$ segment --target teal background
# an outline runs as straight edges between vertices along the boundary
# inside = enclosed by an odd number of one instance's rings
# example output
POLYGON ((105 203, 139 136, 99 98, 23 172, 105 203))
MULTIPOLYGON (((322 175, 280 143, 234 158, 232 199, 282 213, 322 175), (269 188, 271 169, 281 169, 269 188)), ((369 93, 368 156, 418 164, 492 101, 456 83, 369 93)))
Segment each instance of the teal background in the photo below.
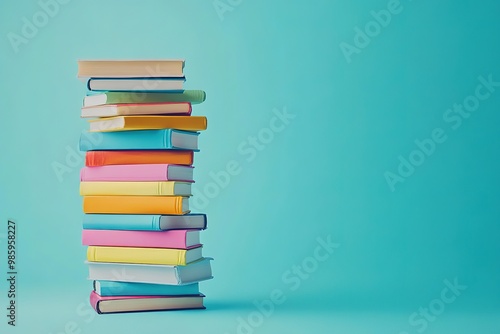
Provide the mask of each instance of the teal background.
MULTIPOLYGON (((286 298, 261 325, 246 331, 254 333, 452 333, 499 333, 500 231, 498 135, 500 88, 454 131, 442 118, 447 109, 474 93, 480 75, 500 81, 499 3, 494 1, 401 1, 402 11, 348 63, 339 46, 343 42, 354 44, 355 29, 373 20, 369 12, 387 8, 387 1, 234 1, 221 20, 211 1, 69 1, 16 53, 9 42, 8 33, 21 34, 24 16, 29 20, 42 9, 38 2, 8 0, 0 4, 0 111, 0 240, 1 278, 6 271, 6 222, 9 217, 18 223, 18 325, 13 329, 1 311, 1 333, 156 333, 162 331, 192 333, 238 333, 238 316, 246 320, 256 309, 252 302, 266 300, 274 289, 280 289, 286 298), (239 172, 204 205, 197 206, 209 216, 209 229, 203 233, 206 256, 212 256, 215 279, 201 284, 208 310, 93 316, 86 303, 92 284, 86 280, 85 249, 80 242, 82 210, 78 189, 81 155, 75 155, 80 132, 88 126, 78 115, 86 87, 76 77, 76 59, 185 58, 188 89, 205 89, 207 101, 194 107, 194 115, 207 115, 210 128, 200 136, 201 152, 195 156, 197 190, 204 195, 212 173, 221 172, 233 159, 239 163, 239 172), (429 138, 435 128, 442 128, 448 137, 393 193, 384 178, 385 171, 397 172, 399 155, 407 158, 416 147, 414 141, 429 138), (456 279, 468 288, 424 329, 409 324, 410 315, 439 297, 445 281, 456 279), (281 275, 313 254, 319 238, 329 237, 340 246, 292 291, 281 275), (273 110, 285 110, 296 116, 250 161, 237 148, 266 128, 274 115, 273 110), (69 166, 59 181, 53 163, 69 166)), ((7 307, 6 280, 0 279, 0 309, 7 307)))

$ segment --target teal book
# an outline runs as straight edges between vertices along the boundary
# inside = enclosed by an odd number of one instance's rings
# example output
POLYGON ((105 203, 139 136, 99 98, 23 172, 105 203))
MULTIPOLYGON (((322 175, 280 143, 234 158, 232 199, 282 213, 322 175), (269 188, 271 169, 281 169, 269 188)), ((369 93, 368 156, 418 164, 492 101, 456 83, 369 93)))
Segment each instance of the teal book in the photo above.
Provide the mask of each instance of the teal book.
POLYGON ((192 213, 184 215, 133 215, 111 214, 85 214, 83 220, 83 229, 102 230, 125 230, 148 231, 160 231, 186 229, 206 229, 207 221, 205 214, 192 213))
POLYGON ((198 104, 204 102, 206 98, 206 93, 201 90, 185 90, 181 92, 122 92, 110 91, 102 93, 89 92, 83 101, 83 106, 85 107, 101 105, 116 104, 123 104, 152 103, 175 102, 189 102, 192 104, 198 104))
POLYGON ((92 137, 85 132, 81 133, 79 144, 80 151, 111 150, 155 150, 176 149, 198 151, 198 138, 199 132, 194 132, 170 129, 161 129, 159 130, 140 130, 128 131, 106 132, 99 133, 99 136, 92 137))
POLYGON ((195 295, 199 295, 199 283, 181 285, 152 284, 148 283, 126 282, 108 281, 95 280, 94 283, 94 291, 102 297, 113 296, 176 296, 195 295))

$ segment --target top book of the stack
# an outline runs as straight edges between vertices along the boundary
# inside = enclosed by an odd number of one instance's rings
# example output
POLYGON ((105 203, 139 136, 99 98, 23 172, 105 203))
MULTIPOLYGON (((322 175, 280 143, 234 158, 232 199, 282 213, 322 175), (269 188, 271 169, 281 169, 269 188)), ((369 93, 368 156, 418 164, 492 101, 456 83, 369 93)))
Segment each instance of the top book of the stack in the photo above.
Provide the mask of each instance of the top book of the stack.
POLYGON ((169 60, 78 60, 78 78, 142 78, 165 77, 183 77, 184 61, 179 59, 173 59, 169 60))

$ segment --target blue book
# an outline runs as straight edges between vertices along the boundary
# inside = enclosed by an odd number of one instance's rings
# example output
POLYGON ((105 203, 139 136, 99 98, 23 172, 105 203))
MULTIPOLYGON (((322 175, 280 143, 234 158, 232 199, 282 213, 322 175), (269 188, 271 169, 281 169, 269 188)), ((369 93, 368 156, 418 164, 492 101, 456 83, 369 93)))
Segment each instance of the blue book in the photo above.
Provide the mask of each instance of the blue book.
POLYGON ((115 296, 173 296, 196 295, 200 295, 198 283, 183 285, 177 285, 155 284, 131 282, 103 281, 95 281, 94 282, 94 291, 102 297, 115 296))
POLYGON ((83 220, 83 229, 106 230, 126 230, 149 231, 157 231, 183 229, 206 229, 207 222, 206 215, 193 213, 194 214, 178 215, 133 215, 111 214, 85 214, 83 220))
POLYGON ((169 129, 162 129, 160 130, 138 130, 95 133, 89 135, 85 132, 81 134, 79 144, 80 151, 107 150, 153 150, 176 149, 180 149, 198 151, 198 138, 199 132, 194 132, 169 129))

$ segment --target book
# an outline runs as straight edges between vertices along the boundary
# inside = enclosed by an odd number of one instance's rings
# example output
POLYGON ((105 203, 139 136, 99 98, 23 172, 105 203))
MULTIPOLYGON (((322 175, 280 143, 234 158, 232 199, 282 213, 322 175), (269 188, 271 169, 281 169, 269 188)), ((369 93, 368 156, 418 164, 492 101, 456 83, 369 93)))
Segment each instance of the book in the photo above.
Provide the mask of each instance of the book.
POLYGON ((84 131, 81 135, 79 143, 80 151, 105 150, 165 150, 169 149, 174 150, 187 150, 198 151, 198 132, 194 132, 166 129, 160 130, 143 130, 133 131, 101 132, 99 140, 93 141, 88 141, 84 131))
POLYGON ((202 281, 207 280, 212 278, 212 272, 210 262, 212 258, 204 258, 184 266, 158 265, 131 264, 127 263, 92 262, 86 261, 89 271, 88 279, 92 280, 104 280, 124 282, 130 282, 159 284, 180 285, 189 284, 202 281))
POLYGON ((158 215, 136 214, 129 215, 115 214, 85 214, 83 218, 83 229, 120 230, 151 231, 177 230, 180 229, 206 229, 207 225, 207 219, 205 214, 193 213, 183 215, 158 215))
POLYGON ((207 119, 203 116, 114 116, 114 117, 94 119, 89 120, 90 125, 88 130, 91 132, 123 131, 142 130, 167 129, 172 129, 190 131, 199 131, 207 129, 207 119))
POLYGON ((113 214, 160 214, 181 215, 189 212, 189 202, 187 197, 175 196, 83 196, 83 212, 86 213, 113 214))
POLYGON ((134 104, 112 104, 95 106, 85 107, 81 108, 81 118, 98 117, 109 117, 123 115, 165 115, 169 114, 174 115, 190 115, 192 111, 191 104, 188 102, 173 103, 175 102, 168 102, 164 103, 156 103, 134 104))
POLYGON ((170 77, 157 77, 151 78, 145 77, 141 78, 90 78, 87 82, 87 89, 95 91, 182 91, 185 80, 185 77, 180 77, 176 78, 170 77))
MULTIPOLYGON (((192 165, 194 156, 193 151, 183 150, 123 150, 119 151, 87 151, 85 155, 85 165, 91 167, 109 165, 145 164, 167 164, 192 165)), ((118 134, 123 134, 126 132, 119 132, 118 134)), ((116 133, 105 133, 110 135, 116 133)), ((162 132, 166 130, 158 130, 162 132)))
POLYGON ((175 265, 185 265, 200 259, 202 258, 202 246, 191 248, 186 250, 182 249, 162 248, 128 247, 87 246, 87 261, 92 262, 132 263, 139 264, 175 265))
POLYGON ((200 234, 198 230, 182 230, 160 231, 136 231, 114 230, 84 230, 82 232, 82 244, 88 246, 104 246, 127 247, 158 248, 165 248, 188 249, 200 246, 200 234))
POLYGON ((191 183, 187 182, 167 181, 159 181, 143 182, 139 181, 129 182, 109 182, 105 181, 101 182, 83 181, 80 184, 80 195, 84 196, 93 195, 97 196, 102 195, 131 196, 191 196, 191 183))
POLYGON ((80 176, 81 181, 180 181, 193 182, 193 166, 161 164, 137 164, 135 165, 115 165, 92 167, 88 167, 86 166, 81 169, 80 176))
POLYGON ((106 78, 129 77, 183 77, 184 60, 176 59, 168 59, 164 60, 78 60, 78 78, 106 78))
POLYGON ((89 92, 85 98, 84 96, 83 105, 84 107, 100 105, 115 104, 146 103, 180 102, 189 102, 192 104, 198 104, 204 102, 206 98, 206 93, 201 90, 185 90, 182 92, 109 92, 101 93, 89 92))
POLYGON ((171 296, 194 295, 199 295, 199 284, 195 283, 183 285, 177 285, 157 284, 130 282, 121 282, 113 281, 97 280, 93 282, 93 290, 99 295, 103 297, 112 296, 171 296))
POLYGON ((94 291, 92 291, 90 297, 90 304, 98 314, 134 312, 155 311, 177 310, 184 309, 204 309, 203 302, 204 295, 201 294, 197 296, 122 296, 104 297, 99 295, 94 291))

